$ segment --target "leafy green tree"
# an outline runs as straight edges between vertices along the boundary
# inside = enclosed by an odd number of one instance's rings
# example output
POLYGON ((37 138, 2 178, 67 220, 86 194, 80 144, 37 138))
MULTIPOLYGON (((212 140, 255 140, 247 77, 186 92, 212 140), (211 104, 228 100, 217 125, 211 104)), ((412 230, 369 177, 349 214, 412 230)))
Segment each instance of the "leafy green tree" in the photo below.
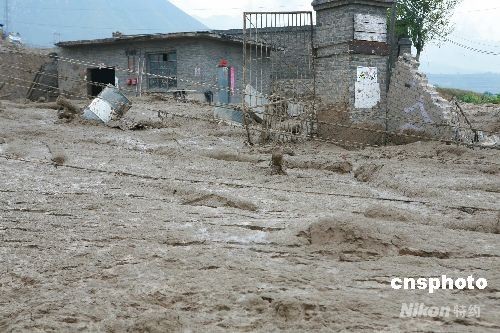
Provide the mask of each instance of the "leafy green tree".
POLYGON ((422 51, 427 43, 433 40, 442 40, 453 31, 453 26, 450 21, 455 7, 463 0, 398 0, 396 8, 396 36, 401 37, 410 37, 417 51, 417 60, 419 60, 422 51))

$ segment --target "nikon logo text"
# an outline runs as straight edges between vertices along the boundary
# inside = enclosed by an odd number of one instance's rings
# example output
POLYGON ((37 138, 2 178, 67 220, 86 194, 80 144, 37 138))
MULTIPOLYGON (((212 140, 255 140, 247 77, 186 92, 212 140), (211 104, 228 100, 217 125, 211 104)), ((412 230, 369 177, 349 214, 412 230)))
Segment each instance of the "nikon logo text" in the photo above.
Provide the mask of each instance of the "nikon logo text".
POLYGON ((434 318, 440 317, 443 318, 447 318, 450 316, 451 308, 449 307, 429 307, 422 303, 408 303, 410 304, 403 303, 401 308, 400 317, 403 318, 427 317, 434 318))

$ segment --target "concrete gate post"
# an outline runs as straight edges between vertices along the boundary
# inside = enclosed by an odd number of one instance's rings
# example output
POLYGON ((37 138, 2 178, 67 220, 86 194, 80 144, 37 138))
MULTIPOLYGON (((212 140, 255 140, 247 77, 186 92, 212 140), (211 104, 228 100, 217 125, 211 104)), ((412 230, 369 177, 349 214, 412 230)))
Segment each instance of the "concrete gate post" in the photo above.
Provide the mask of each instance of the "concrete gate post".
POLYGON ((315 32, 316 62, 316 94, 320 101, 318 111, 318 133, 321 137, 337 141, 349 145, 355 142, 374 144, 383 144, 384 134, 380 132, 386 130, 387 88, 387 74, 390 49, 387 31, 387 10, 393 5, 393 0, 314 0, 312 4, 317 14, 317 24, 315 32), (361 129, 372 129, 376 132, 361 129))
POLYGON ((409 38, 403 37, 405 38, 400 38, 398 43, 399 45, 399 49, 398 56, 402 56, 405 54, 412 54, 412 42, 410 38, 409 38))

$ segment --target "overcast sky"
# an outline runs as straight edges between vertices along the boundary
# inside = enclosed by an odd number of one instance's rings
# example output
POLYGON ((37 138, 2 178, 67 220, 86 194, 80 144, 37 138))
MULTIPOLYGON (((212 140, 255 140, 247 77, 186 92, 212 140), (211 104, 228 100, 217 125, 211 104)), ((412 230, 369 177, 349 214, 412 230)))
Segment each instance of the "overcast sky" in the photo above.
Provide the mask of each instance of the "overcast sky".
MULTIPOLYGON (((291 0, 213 0, 208 2, 196 0, 171 0, 171 2, 188 13, 197 18, 211 28, 216 29, 226 29, 242 26, 242 11, 274 11, 297 10, 312 10, 311 1, 291 0)), ((478 49, 500 53, 500 0, 463 0, 462 4, 458 7, 454 16, 455 30, 449 38, 459 43, 478 49)), ((454 46, 449 43, 442 43, 440 47, 431 43, 424 52, 422 59, 422 70, 431 73, 474 73, 493 72, 500 73, 500 55, 487 55, 470 51, 458 46, 454 46)))

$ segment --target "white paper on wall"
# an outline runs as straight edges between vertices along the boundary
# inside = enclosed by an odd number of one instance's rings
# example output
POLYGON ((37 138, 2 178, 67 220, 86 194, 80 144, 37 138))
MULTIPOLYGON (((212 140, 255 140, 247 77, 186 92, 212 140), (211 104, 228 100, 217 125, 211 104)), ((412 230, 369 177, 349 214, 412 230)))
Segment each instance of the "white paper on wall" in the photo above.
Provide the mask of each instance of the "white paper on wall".
POLYGON ((378 68, 376 67, 368 67, 358 66, 357 69, 357 82, 373 82, 377 83, 378 81, 378 68))
POLYGON ((355 82, 355 107, 360 109, 365 108, 372 108, 376 106, 380 102, 381 98, 381 91, 379 83, 376 82, 366 81, 355 82))
POLYGON ((360 14, 356 14, 354 20, 354 31, 355 29, 354 38, 356 40, 360 40, 387 43, 387 25, 386 18, 372 15, 360 14))

